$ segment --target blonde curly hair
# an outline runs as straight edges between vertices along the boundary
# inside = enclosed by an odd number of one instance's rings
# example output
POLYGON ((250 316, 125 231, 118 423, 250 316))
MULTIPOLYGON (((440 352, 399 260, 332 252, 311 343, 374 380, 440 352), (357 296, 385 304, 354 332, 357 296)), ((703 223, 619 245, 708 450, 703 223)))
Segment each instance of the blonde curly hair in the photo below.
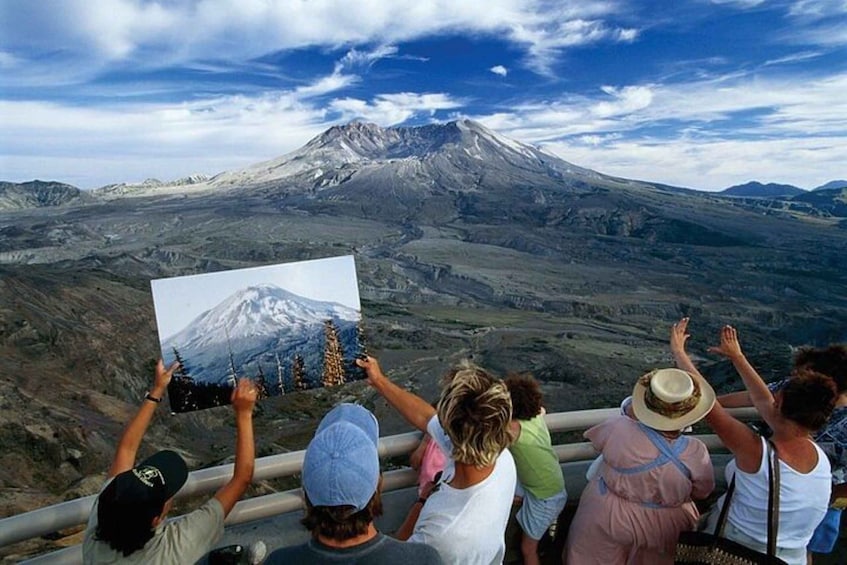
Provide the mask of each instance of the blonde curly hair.
POLYGON ((512 439, 509 430, 509 424, 512 414, 512 406, 510 394, 505 384, 480 367, 464 361, 445 376, 443 389, 437 408, 438 420, 453 444, 452 457, 456 462, 481 467, 491 466, 502 451, 508 446, 512 439))

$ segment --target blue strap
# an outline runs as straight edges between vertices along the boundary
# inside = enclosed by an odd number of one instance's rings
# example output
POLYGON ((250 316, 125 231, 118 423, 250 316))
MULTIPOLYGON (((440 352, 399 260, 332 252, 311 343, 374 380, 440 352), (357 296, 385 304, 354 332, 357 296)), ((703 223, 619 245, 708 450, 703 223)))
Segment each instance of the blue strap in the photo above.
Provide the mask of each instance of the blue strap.
POLYGON ((661 435, 657 432, 645 426, 646 435, 661 453, 655 459, 651 461, 638 466, 626 468, 610 467, 621 474, 628 475, 643 473, 662 466, 669 462, 674 463, 686 477, 690 479, 691 475, 689 469, 679 460, 679 456, 688 444, 688 437, 682 436, 676 441, 672 447, 668 445, 661 435))
MULTIPOLYGON (((613 469, 622 475, 631 475, 646 472, 672 462, 690 481, 691 473, 679 458, 688 445, 689 437, 681 436, 670 446, 664 437, 655 430, 639 422, 638 425, 660 453, 654 460, 638 466, 626 468, 620 468, 609 465, 613 469)), ((597 485, 601 494, 605 495, 609 490, 601 474, 597 485)), ((638 501, 640 505, 651 508, 664 508, 662 505, 647 501, 638 501)))
POLYGON ((662 464, 668 461, 674 463, 681 472, 690 480, 691 478, 691 472, 682 462, 679 458, 688 445, 689 438, 685 436, 680 436, 671 446, 659 432, 639 422, 639 425, 660 453, 660 457, 665 459, 662 464))

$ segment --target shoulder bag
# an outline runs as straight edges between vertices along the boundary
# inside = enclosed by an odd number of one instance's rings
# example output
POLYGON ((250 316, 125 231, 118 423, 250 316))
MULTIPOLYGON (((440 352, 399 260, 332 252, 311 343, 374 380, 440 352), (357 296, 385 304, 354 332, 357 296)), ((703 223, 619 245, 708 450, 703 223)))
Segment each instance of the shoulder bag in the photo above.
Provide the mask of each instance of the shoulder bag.
POLYGON ((735 475, 731 480, 714 533, 695 531, 681 532, 676 547, 674 563, 692 565, 786 565, 785 561, 776 557, 776 546, 778 531, 779 499, 779 468, 776 450, 772 443, 768 440, 766 455, 769 461, 768 534, 767 553, 761 553, 742 544, 723 537, 724 530, 733 493, 735 489, 735 475))

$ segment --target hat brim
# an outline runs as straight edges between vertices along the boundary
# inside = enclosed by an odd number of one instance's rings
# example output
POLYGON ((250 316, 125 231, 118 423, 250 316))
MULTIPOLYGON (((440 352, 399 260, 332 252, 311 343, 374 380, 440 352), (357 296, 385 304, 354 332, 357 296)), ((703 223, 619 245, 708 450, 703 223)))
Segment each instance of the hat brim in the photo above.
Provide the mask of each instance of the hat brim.
POLYGON ((646 387, 639 382, 635 385, 632 395, 632 407, 635 417, 641 422, 651 428, 661 431, 679 431, 694 424, 704 418, 711 410, 716 400, 716 395, 711 385, 698 375, 686 372, 699 385, 701 396, 696 406, 686 414, 673 418, 661 415, 649 409, 646 405, 645 401, 646 387))
POLYGON ((149 457, 140 463, 137 467, 146 466, 151 466, 157 468, 161 473, 165 482, 165 491, 168 499, 173 497, 182 487, 186 482, 188 475, 188 471, 187 464, 179 454, 171 450, 162 450, 149 457))

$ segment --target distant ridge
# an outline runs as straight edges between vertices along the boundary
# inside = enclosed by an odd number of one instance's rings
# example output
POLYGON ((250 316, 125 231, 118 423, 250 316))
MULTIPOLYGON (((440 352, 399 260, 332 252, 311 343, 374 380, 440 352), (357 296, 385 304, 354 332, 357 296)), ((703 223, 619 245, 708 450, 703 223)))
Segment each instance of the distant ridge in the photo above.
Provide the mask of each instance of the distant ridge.
POLYGON ((847 180, 833 180, 812 189, 813 191, 834 189, 838 189, 847 188, 847 180))
POLYGON ((54 181, 35 180, 22 183, 4 182, 0 180, 0 210, 55 206, 69 204, 82 198, 82 191, 71 185, 54 181))
POLYGON ((747 183, 732 186, 719 193, 727 196, 769 198, 780 197, 794 197, 807 191, 795 186, 786 184, 770 183, 764 184, 757 181, 751 181, 747 183))

